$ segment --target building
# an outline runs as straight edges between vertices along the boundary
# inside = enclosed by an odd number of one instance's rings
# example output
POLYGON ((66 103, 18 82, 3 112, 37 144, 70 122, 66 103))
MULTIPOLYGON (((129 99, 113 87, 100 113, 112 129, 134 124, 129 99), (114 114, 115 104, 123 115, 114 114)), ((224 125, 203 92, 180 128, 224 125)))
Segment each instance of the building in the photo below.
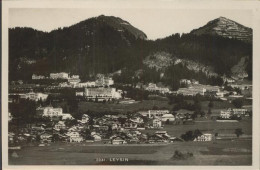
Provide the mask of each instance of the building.
POLYGON ((9 111, 8 113, 8 121, 10 122, 13 118, 13 117, 9 111))
POLYGON ((74 132, 76 131, 72 132, 68 132, 67 135, 69 137, 69 141, 72 142, 82 142, 83 141, 83 137, 81 136, 80 136, 79 132, 74 132))
POLYGON ((39 75, 33 74, 32 76, 32 80, 34 80, 45 79, 45 76, 41 75, 39 75))
POLYGON ((64 72, 59 72, 61 73, 50 73, 50 79, 69 79, 69 74, 64 72))
POLYGON ((231 112, 229 111, 220 111, 220 117, 224 119, 229 119, 231 116, 231 112))
POLYGON ((234 109, 229 108, 228 111, 230 111, 235 115, 240 115, 238 116, 245 115, 247 111, 247 109, 240 108, 242 109, 236 108, 232 108, 234 109))
POLYGON ((82 123, 87 123, 89 120, 89 116, 87 114, 83 114, 82 117, 82 123))
POLYGON ((30 93, 22 94, 19 96, 22 98, 27 99, 35 101, 40 101, 38 100, 46 101, 46 100, 48 96, 48 94, 40 93, 28 92, 30 93))
POLYGON ((78 78, 69 78, 68 81, 69 84, 77 85, 81 80, 78 78))
POLYGON ((102 139, 101 135, 94 133, 96 134, 91 135, 94 139, 94 141, 101 141, 102 139))
POLYGON ((160 119, 156 118, 154 119, 153 120, 153 127, 156 128, 161 128, 162 126, 162 121, 160 119))
POLYGON ((74 95, 79 96, 84 96, 84 92, 76 92, 76 94, 74 95))
POLYGON ((179 88, 176 92, 176 94, 180 94, 184 96, 196 96, 197 94, 204 95, 204 94, 206 91, 206 89, 202 88, 189 87, 187 88, 179 88))
POLYGON ((54 129, 58 130, 63 129, 67 128, 66 127, 65 123, 63 121, 59 121, 59 122, 55 124, 54 129))
POLYGON ((126 144, 127 143, 123 138, 119 137, 116 137, 112 139, 111 142, 112 144, 117 145, 122 144, 126 144))
POLYGON ((158 92, 163 94, 168 93, 170 92, 169 88, 165 87, 159 87, 155 84, 153 83, 149 83, 147 87, 145 87, 145 90, 152 92, 158 92))
POLYGON ((108 88, 101 87, 97 88, 85 88, 84 95, 86 97, 89 99, 101 99, 105 100, 112 99, 120 99, 121 97, 121 93, 120 93, 114 88, 108 88))
POLYGON ((88 81, 90 82, 86 82, 78 83, 77 87, 78 86, 79 88, 88 87, 95 87, 96 86, 96 82, 94 81, 92 82, 88 81))
POLYGON ((166 114, 162 116, 162 121, 164 122, 169 121, 170 122, 175 121, 175 119, 174 115, 170 114, 166 114))
POLYGON ((45 117, 51 117, 49 118, 56 117, 62 117, 63 113, 63 112, 62 108, 54 108, 51 106, 47 106, 49 107, 39 107, 36 109, 37 115, 45 117))
POLYGON ((191 83, 191 81, 187 79, 181 79, 180 81, 180 85, 190 85, 191 83))
POLYGON ((62 116, 62 120, 65 120, 70 119, 70 120, 74 119, 71 114, 67 113, 63 113, 62 116))
POLYGON ((160 117, 160 118, 164 115, 169 113, 169 110, 149 110, 147 111, 139 111, 139 113, 143 116, 145 116, 149 118, 154 118, 152 117, 156 118, 154 117, 160 117))
POLYGON ((208 133, 204 133, 206 134, 203 134, 194 139, 194 141, 212 141, 213 135, 208 133))
POLYGON ((103 75, 99 75, 96 81, 95 80, 95 85, 99 87, 104 86, 110 86, 114 84, 114 80, 110 77, 106 77, 103 75))

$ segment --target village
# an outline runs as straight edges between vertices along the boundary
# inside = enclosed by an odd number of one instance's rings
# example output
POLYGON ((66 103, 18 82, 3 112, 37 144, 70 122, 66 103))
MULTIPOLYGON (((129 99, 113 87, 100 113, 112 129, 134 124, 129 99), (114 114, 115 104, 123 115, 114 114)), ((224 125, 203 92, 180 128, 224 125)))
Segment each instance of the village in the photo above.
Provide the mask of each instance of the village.
POLYGON ((239 127, 239 122, 245 120, 251 120, 252 116, 252 102, 250 102, 252 97, 249 93, 252 89, 252 85, 248 84, 238 84, 234 81, 227 81, 226 86, 221 87, 217 86, 203 85, 196 80, 181 79, 180 82, 181 87, 176 91, 172 91, 167 87, 160 84, 153 83, 145 84, 139 83, 132 87, 134 89, 145 91, 151 96, 157 96, 167 99, 175 105, 172 109, 160 107, 160 105, 124 112, 119 112, 110 107, 110 111, 92 110, 89 108, 83 112, 77 114, 70 108, 65 107, 60 104, 68 99, 59 93, 65 89, 65 93, 69 93, 69 90, 73 89, 72 95, 76 102, 77 108, 78 102, 98 104, 100 108, 104 105, 122 106, 122 108, 126 106, 140 104, 140 101, 135 100, 129 96, 130 92, 123 89, 119 89, 114 82, 113 78, 102 74, 98 74, 95 81, 81 82, 79 76, 62 72, 60 73, 51 73, 49 77, 33 74, 32 79, 40 82, 42 80, 53 80, 56 84, 50 85, 32 84, 28 85, 18 82, 11 89, 9 95, 9 101, 10 107, 20 103, 28 101, 35 102, 34 114, 31 121, 18 126, 14 122, 19 122, 21 118, 17 113, 13 113, 11 107, 9 113, 9 131, 8 135, 9 143, 9 149, 13 149, 32 144, 41 147, 59 142, 66 143, 92 143, 117 145, 134 144, 165 144, 169 143, 190 141, 197 142, 207 142, 224 139, 245 138, 252 138, 251 134, 244 134, 243 127, 239 127), (219 124, 227 124, 230 123, 238 123, 238 127, 229 133, 218 131, 219 124), (217 124, 216 128, 207 130, 201 129, 196 125, 202 122, 205 122, 213 127, 217 124), (214 103, 224 103, 228 106, 214 109, 214 103), (171 129, 176 129, 176 127, 184 127, 178 133, 174 133, 171 129), (207 103, 206 111, 201 108, 201 102, 207 103), (242 99, 244 100, 246 104, 241 103, 242 99), (61 80, 58 84, 55 80, 61 80), (54 99, 52 95, 57 96, 54 99))

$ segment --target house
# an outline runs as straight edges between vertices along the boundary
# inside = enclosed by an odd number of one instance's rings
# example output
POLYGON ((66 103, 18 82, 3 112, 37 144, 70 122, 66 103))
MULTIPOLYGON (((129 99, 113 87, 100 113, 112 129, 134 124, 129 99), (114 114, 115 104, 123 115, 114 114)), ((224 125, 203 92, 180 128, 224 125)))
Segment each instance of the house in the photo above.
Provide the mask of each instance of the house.
POLYGON ((181 79, 180 81, 180 85, 187 85, 191 84, 191 81, 187 79, 181 79))
POLYGON ((82 142, 83 141, 83 137, 81 136, 80 136, 79 132, 73 131, 74 132, 69 132, 65 135, 69 136, 69 141, 72 142, 82 142))
POLYGON ((92 134, 94 135, 90 135, 94 138, 94 141, 101 141, 102 138, 100 134, 92 134))
POLYGON ((129 120, 128 122, 127 120, 124 124, 124 128, 127 129, 136 129, 137 127, 137 123, 133 122, 129 120))
POLYGON ((204 133, 206 134, 203 134, 194 139, 194 141, 212 141, 213 135, 209 133, 204 133))
POLYGON ((65 123, 63 121, 59 121, 59 122, 55 124, 54 129, 58 130, 63 129, 67 128, 66 127, 65 123))
POLYGON ((75 92, 76 94, 74 95, 79 96, 84 96, 84 92, 75 92))
POLYGON ((171 122, 175 120, 175 119, 174 115, 170 114, 166 114, 162 116, 162 121, 164 122, 168 121, 171 122))
POLYGON ((65 120, 70 119, 70 120, 74 119, 71 114, 67 113, 63 113, 62 116, 62 120, 65 120))
POLYGON ((87 114, 83 114, 82 117, 82 123, 87 123, 89 120, 89 116, 87 114))
POLYGON ((160 119, 156 118, 154 119, 153 120, 153 127, 156 128, 161 128, 162 126, 162 121, 160 119))
POLYGON ((100 76, 96 76, 98 77, 96 81, 95 82, 96 86, 100 87, 103 86, 110 86, 114 84, 114 80, 110 77, 106 77, 103 75, 98 75, 100 76))
POLYGON ((126 144, 127 142, 121 137, 116 137, 112 139, 111 142, 113 145, 126 144))

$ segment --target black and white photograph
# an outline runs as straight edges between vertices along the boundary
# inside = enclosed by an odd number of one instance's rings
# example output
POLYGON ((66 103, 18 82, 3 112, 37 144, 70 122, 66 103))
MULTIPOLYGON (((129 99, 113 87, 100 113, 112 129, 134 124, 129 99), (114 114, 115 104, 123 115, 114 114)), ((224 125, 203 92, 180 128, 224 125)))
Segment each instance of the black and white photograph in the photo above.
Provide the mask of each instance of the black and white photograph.
POLYGON ((47 6, 11 7, 7 9, 7 37, 6 41, 7 56, 1 56, 7 60, 6 70, 7 84, 6 112, 1 112, 7 119, 2 118, 8 126, 6 140, 8 148, 7 166, 42 165, 92 165, 109 167, 114 165, 171 166, 253 166, 253 134, 260 134, 253 132, 253 121, 257 113, 253 107, 254 98, 253 81, 253 57, 255 10, 248 8, 182 8, 135 8, 116 4, 114 0, 115 8, 92 6, 71 7, 47 6))

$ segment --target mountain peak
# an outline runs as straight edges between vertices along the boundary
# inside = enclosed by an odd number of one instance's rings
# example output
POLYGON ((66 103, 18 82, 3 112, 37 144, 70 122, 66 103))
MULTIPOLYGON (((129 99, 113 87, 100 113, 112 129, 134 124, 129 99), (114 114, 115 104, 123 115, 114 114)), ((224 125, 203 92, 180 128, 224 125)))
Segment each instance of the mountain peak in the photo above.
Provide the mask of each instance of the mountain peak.
POLYGON ((222 17, 220 17, 208 22, 207 24, 202 27, 199 28, 191 31, 192 34, 201 35, 205 34, 221 36, 227 38, 236 39, 247 42, 251 42, 252 40, 252 29, 242 25, 234 21, 227 18, 220 16, 222 17))

